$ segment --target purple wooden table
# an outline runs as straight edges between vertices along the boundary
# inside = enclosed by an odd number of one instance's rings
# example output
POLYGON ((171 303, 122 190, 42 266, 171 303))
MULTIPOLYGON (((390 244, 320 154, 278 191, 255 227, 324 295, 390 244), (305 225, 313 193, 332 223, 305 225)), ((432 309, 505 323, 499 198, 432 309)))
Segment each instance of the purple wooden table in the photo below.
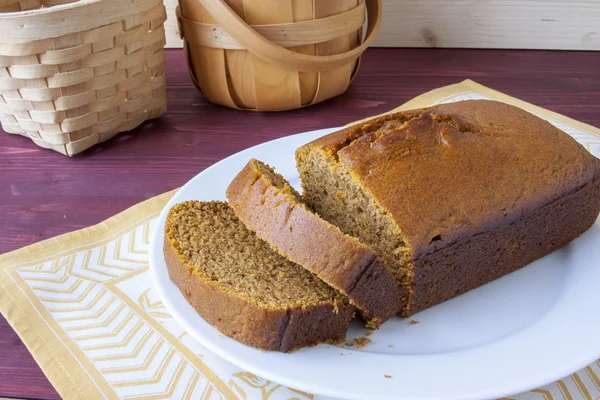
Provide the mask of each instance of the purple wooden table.
MULTIPOLYGON (((359 75, 349 90, 340 97, 312 107, 290 112, 272 113, 242 112, 208 104, 190 82, 181 50, 167 50, 168 113, 159 119, 152 121, 133 131, 119 136, 71 159, 54 152, 38 148, 26 138, 0 133, 0 253, 11 251, 54 236, 95 224, 141 201, 182 185, 196 174, 223 158, 254 145, 290 134, 336 126, 388 110, 424 92, 469 78, 497 90, 590 124, 600 127, 600 53, 582 52, 413 49, 371 49, 365 55, 359 75)), ((17 336, 4 319, 0 316, 0 397, 55 399, 59 397, 17 336)))

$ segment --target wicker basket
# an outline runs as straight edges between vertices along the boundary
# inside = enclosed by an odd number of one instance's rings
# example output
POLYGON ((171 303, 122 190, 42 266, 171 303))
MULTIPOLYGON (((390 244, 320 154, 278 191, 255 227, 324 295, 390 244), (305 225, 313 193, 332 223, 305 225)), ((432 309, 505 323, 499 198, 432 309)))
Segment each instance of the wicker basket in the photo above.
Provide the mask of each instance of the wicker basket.
POLYGON ((177 12, 180 34, 184 40, 184 47, 192 79, 209 101, 234 108, 264 111, 288 110, 314 104, 340 94, 345 91, 358 70, 359 57, 372 41, 380 25, 381 13, 381 0, 366 0, 366 8, 369 15, 366 36, 362 41, 362 28, 366 18, 364 0, 273 0, 180 0, 177 12))
POLYGON ((52 149, 70 156, 80 152, 121 132, 133 129, 147 119, 158 116, 166 111, 164 60, 165 38, 163 24, 166 19, 165 9, 161 0, 0 0, 0 118, 4 131, 29 137, 39 146, 52 149))

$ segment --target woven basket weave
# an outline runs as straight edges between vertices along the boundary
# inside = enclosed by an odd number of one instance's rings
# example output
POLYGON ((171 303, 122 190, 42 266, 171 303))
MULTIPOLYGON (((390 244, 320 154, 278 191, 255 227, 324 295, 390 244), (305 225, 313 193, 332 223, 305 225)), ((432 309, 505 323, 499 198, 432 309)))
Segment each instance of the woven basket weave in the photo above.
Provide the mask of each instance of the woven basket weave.
POLYGON ((156 117, 166 111, 164 52, 165 37, 163 24, 166 19, 165 9, 161 0, 0 0, 0 120, 4 131, 29 137, 39 146, 52 149, 69 156, 80 152, 121 132, 133 129, 147 119, 156 117))
POLYGON ((317 103, 342 93, 347 89, 358 69, 360 56, 373 40, 379 28, 381 19, 381 0, 180 0, 177 12, 180 34, 184 40, 184 49, 192 79, 209 101, 233 108, 262 111, 272 111, 294 109, 317 103), (362 31, 368 12, 368 21, 364 40, 362 31))

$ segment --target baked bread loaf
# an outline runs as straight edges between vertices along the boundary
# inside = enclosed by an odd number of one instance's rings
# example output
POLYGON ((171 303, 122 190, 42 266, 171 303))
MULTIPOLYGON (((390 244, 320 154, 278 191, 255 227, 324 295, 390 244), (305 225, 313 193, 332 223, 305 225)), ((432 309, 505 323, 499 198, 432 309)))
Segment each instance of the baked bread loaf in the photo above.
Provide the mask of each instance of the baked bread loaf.
POLYGON ((208 202, 188 201, 174 206, 170 211, 166 220, 164 254, 170 277, 188 301, 205 320, 226 335, 247 345, 269 350, 289 352, 301 347, 314 345, 322 342, 335 343, 343 341, 355 310, 347 299, 306 270, 272 251, 267 243, 259 239, 239 221, 230 207, 225 202, 208 202))
POLYGON ((394 267, 395 276, 408 291, 408 300, 401 314, 408 316, 505 275, 561 247, 587 230, 595 221, 600 210, 600 161, 568 135, 545 121, 523 110, 503 103, 483 100, 458 102, 384 116, 322 137, 298 149, 296 155, 306 201, 322 217, 373 248, 381 259, 394 267))
POLYGON ((231 182, 226 193, 229 203, 240 220, 260 238, 269 243, 277 252, 315 274, 325 282, 348 297, 357 308, 369 327, 378 328, 380 324, 401 311, 403 299, 399 284, 370 248, 319 217, 306 207, 298 193, 278 174, 269 166, 252 158, 238 175, 231 182))

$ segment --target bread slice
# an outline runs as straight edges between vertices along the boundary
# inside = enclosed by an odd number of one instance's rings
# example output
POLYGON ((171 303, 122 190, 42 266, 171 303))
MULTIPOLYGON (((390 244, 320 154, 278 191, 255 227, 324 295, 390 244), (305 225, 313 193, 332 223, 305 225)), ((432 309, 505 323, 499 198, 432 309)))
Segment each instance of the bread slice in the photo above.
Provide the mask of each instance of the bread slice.
POLYGON ((224 202, 209 202, 187 201, 171 208, 166 221, 164 255, 170 277, 200 316, 224 334, 244 344, 262 349, 289 352, 301 347, 315 345, 322 342, 337 343, 344 340, 346 331, 354 315, 354 307, 340 294, 303 268, 287 260, 272 250, 267 243, 259 239, 240 222, 230 207, 224 202))
POLYGON ((306 201, 324 218, 373 248, 384 261, 393 267, 396 277, 410 294, 402 315, 408 316, 505 275, 559 248, 578 236, 593 224, 600 210, 600 161, 568 135, 547 122, 514 106, 498 102, 481 100, 459 102, 387 115, 322 137, 298 149, 296 155, 306 201))
POLYGON ((369 247, 359 242, 356 238, 346 235, 337 228, 321 218, 306 207, 298 193, 278 174, 269 166, 253 158, 234 179, 229 186, 226 193, 229 203, 243 223, 282 255, 314 273, 325 282, 346 295, 357 308, 369 327, 375 328, 400 311, 403 304, 403 297, 400 287, 386 267, 369 247))

